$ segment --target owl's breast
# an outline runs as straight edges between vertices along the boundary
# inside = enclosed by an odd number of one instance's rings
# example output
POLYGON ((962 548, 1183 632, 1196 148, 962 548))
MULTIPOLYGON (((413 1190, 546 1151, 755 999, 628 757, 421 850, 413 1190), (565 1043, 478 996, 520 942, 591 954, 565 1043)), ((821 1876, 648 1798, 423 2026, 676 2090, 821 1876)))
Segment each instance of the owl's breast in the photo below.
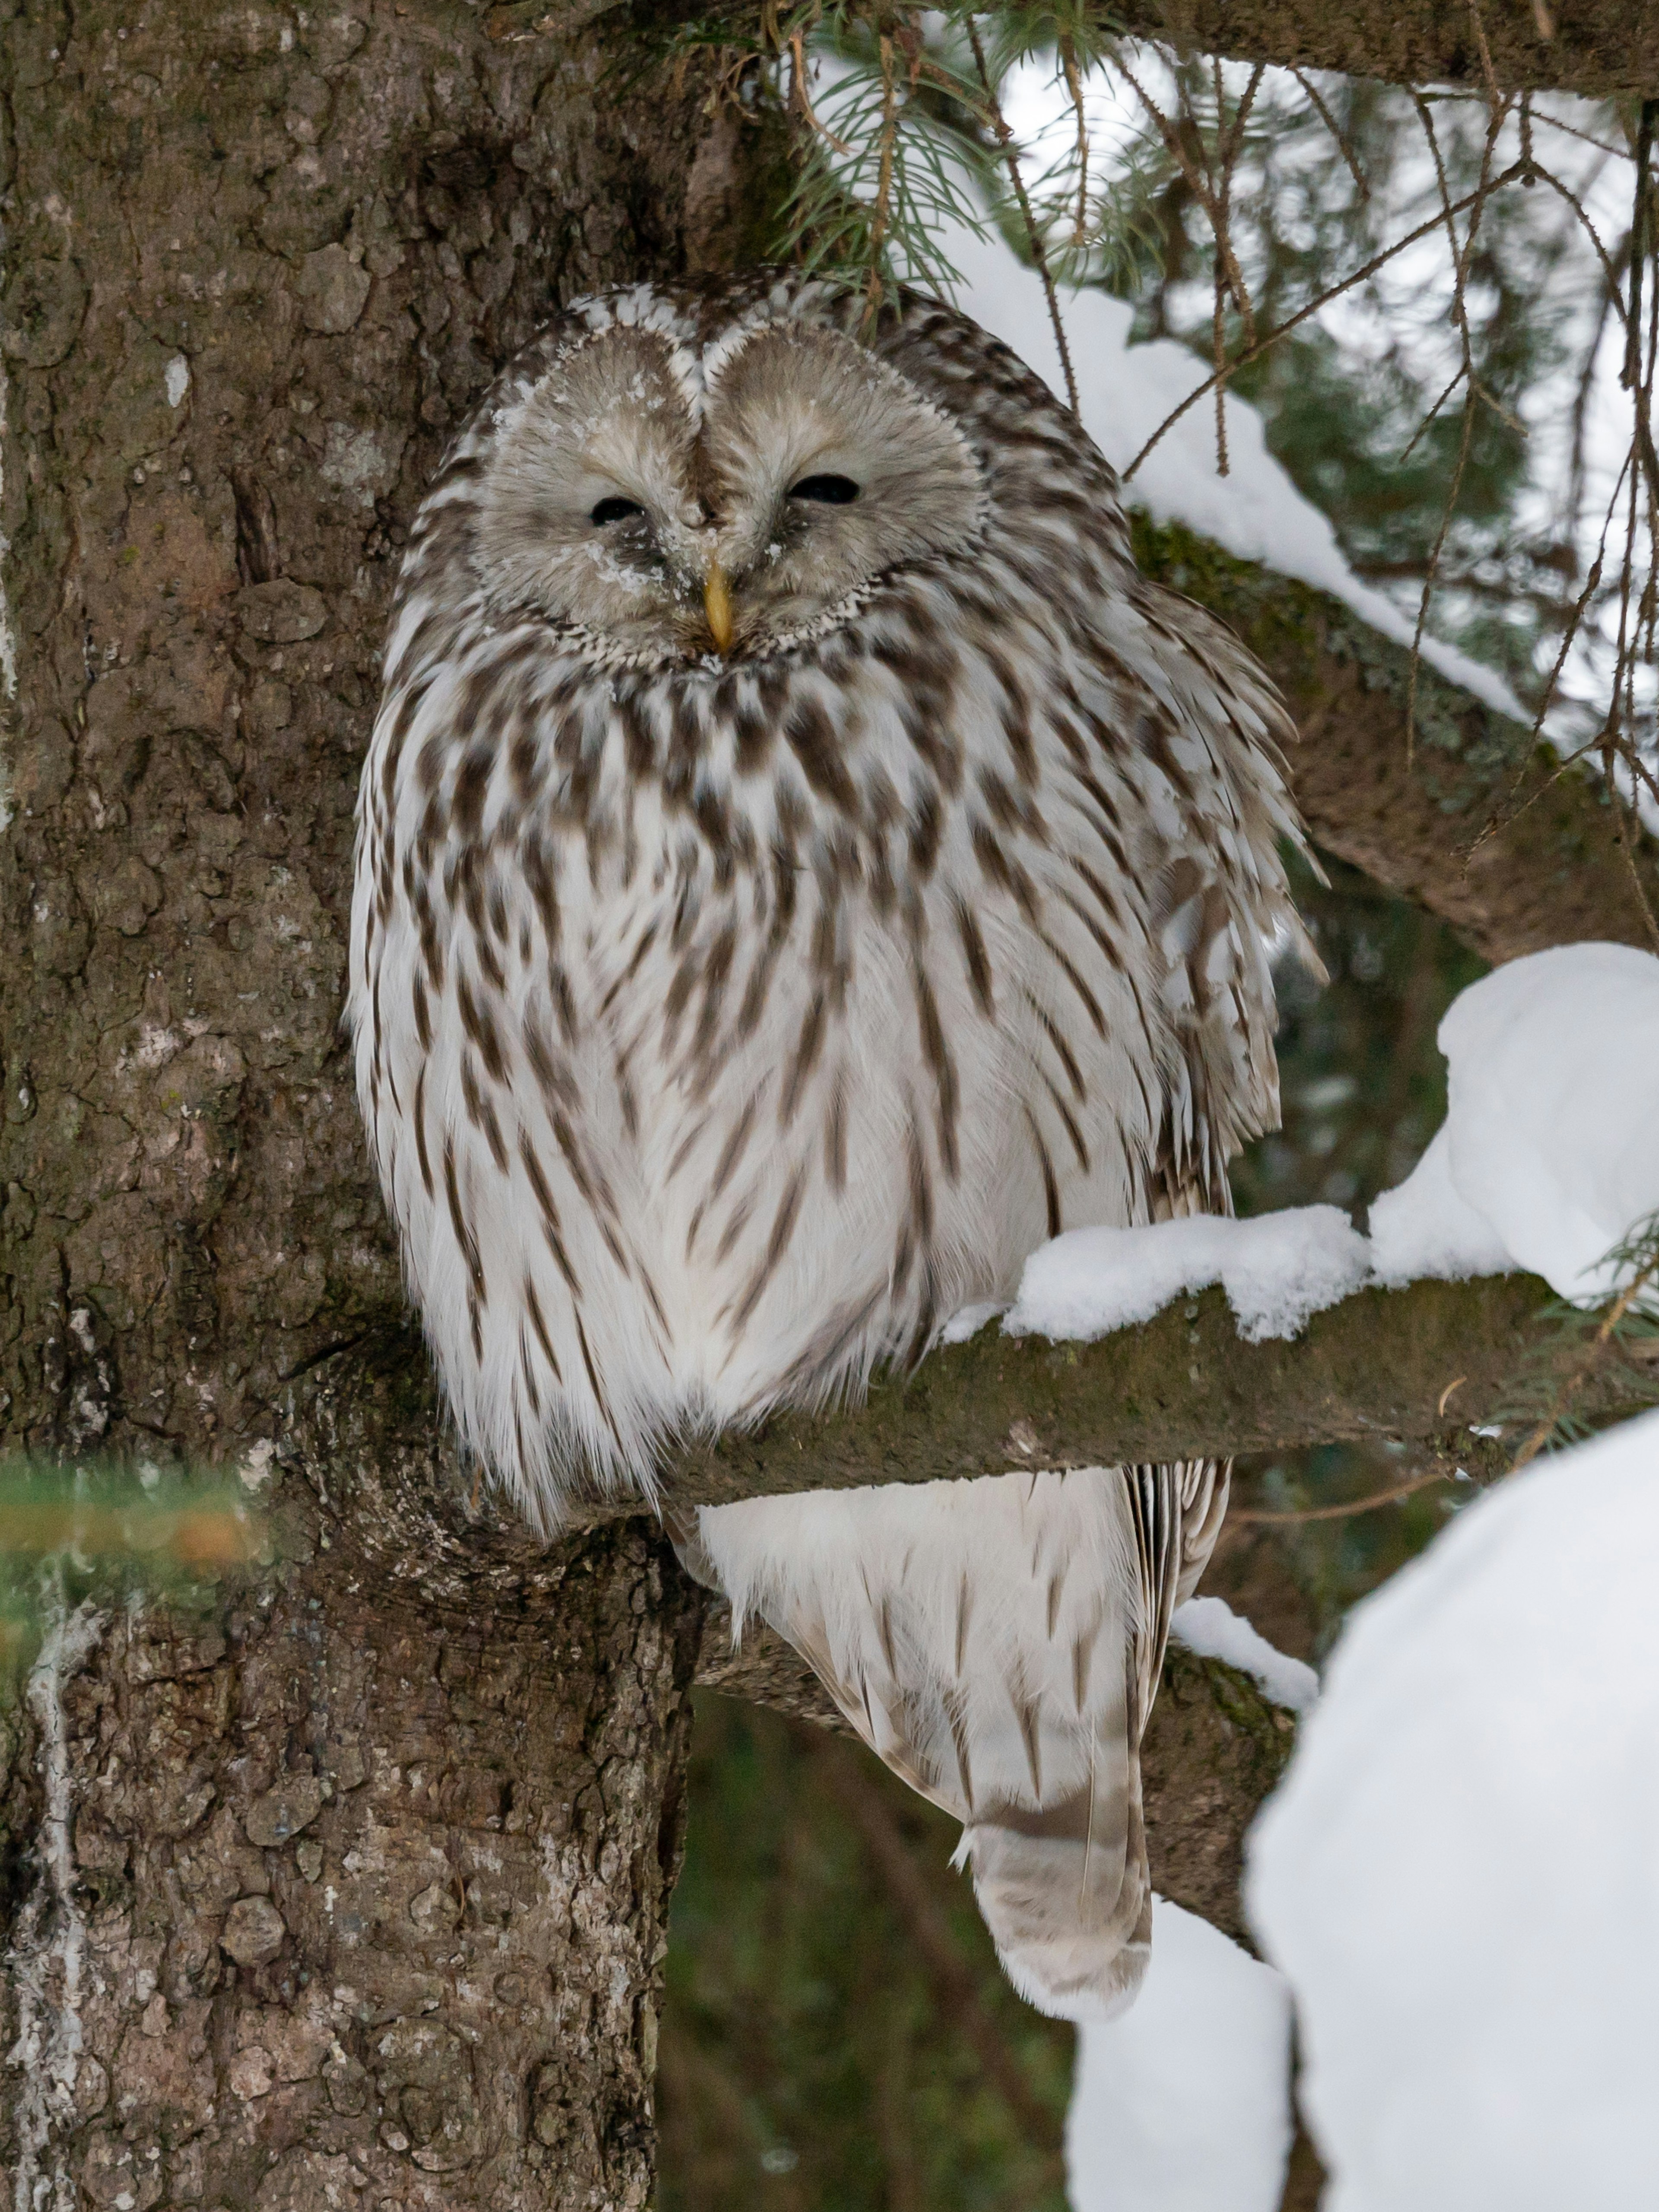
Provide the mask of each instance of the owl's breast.
POLYGON ((939 592, 783 665, 651 674, 514 668, 513 637, 492 641, 490 666, 447 670, 410 705, 389 694, 366 774, 352 964, 360 1088, 413 1284, 463 1425, 534 1508, 581 1465, 643 1478, 659 1437, 678 1423, 857 1387, 882 1359, 915 1356, 957 1307, 1011 1294, 1026 1254, 1060 1227, 1147 1218, 1158 1175, 1202 1144, 1202 1064, 1181 1042, 1182 1000, 1218 992, 1215 945, 1241 922, 1223 870, 1188 863, 1192 759, 1125 751, 1109 730, 1111 685, 1055 632, 1004 620, 970 647, 959 599, 939 592))

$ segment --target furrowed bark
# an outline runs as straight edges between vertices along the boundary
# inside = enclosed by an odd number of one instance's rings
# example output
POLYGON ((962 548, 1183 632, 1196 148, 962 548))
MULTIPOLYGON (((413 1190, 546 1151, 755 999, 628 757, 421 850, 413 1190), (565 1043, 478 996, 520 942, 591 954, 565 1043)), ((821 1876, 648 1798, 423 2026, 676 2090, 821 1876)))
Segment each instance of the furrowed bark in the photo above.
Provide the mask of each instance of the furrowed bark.
POLYGON ((404 1310, 397 1266, 363 1154, 339 1024, 354 803, 396 550, 422 481, 484 380, 565 296, 728 251, 743 203, 732 131, 702 117, 705 85, 617 82, 583 5, 537 29, 440 0, 197 8, 28 0, 0 11, 0 172, 6 227, 0 787, 0 1031, 6 1062, 0 1140, 0 1442, 46 1452, 238 1464, 270 1503, 274 1553, 211 1624, 124 1608, 62 1619, 4 1731, 4 2160, 23 2201, 308 2212, 347 2203, 434 2211, 643 2204, 651 2187, 653 2030, 700 1606, 657 1534, 636 1522, 542 1552, 475 1515, 444 1452, 422 1356, 404 1335, 390 1370, 368 1353, 404 1310))
MULTIPOLYGON (((652 2089, 667 1901, 681 1851, 683 1771, 699 1621, 661 1536, 636 1521, 550 1551, 467 1516, 427 1402, 403 1435, 409 1383, 401 1363, 388 1374, 357 1366, 310 1401, 254 1485, 269 1512, 264 1562, 205 1616, 114 1605, 79 1616, 84 1650, 30 1680, 46 1812, 68 1814, 61 1883, 43 1847, 10 1945, 9 2166, 27 2202, 68 2203, 312 2212, 369 2203, 423 2211, 646 2204, 653 2180, 652 2089)), ((20 1842, 28 1743, 14 1734, 10 1812, 20 1842)))
POLYGON ((1501 89, 1550 88, 1595 97, 1650 91, 1659 80, 1659 9, 1649 0, 1514 0, 1480 8, 1448 5, 1445 0, 1405 0, 1403 4, 1335 7, 1322 0, 1112 0, 1111 28, 1192 51, 1281 66, 1334 70, 1401 84, 1456 83, 1484 89, 1491 76, 1501 89))

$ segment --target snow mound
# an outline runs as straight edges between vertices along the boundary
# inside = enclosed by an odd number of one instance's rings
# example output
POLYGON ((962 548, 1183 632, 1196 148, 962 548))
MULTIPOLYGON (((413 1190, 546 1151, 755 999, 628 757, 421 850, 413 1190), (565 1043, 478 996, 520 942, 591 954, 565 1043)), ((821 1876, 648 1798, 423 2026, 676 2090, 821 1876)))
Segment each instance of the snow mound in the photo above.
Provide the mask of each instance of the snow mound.
POLYGON ((1335 1303, 1364 1284, 1370 1275, 1370 1247, 1338 1207, 1318 1205, 1242 1219, 1218 1217, 1185 1218, 1139 1228, 1093 1227, 1065 1233, 1039 1249, 1026 1262, 1017 1300, 1003 1323, 1007 1334, 1090 1340, 1150 1318, 1177 1297, 1219 1282, 1224 1289, 1242 1336, 1250 1341, 1295 1336, 1312 1312, 1335 1303))
POLYGON ((1158 1897, 1154 1901, 1152 1961, 1134 2007, 1115 2021, 1081 2027, 1066 2136, 1069 2193, 1073 2212, 1276 2212, 1292 2133, 1289 2104, 1290 2004, 1283 1979, 1202 1919, 1158 1897))
MULTIPOLYGON (((1368 1240, 1333 1206, 1294 1208, 1243 1219, 1199 1216, 1130 1229, 1093 1227, 1066 1232, 1032 1254, 1003 1326, 1008 1334, 1089 1340, 1146 1321, 1182 1294, 1222 1284, 1245 1340, 1293 1338, 1311 1316, 1370 1283, 1396 1288, 1423 1277, 1462 1278, 1523 1269, 1542 1275, 1561 1296, 1597 1304, 1620 1286, 1620 1269, 1604 1255, 1659 1207, 1659 958, 1622 945, 1589 943, 1549 950, 1515 962, 1463 991, 1443 1019, 1437 1038, 1449 1063, 1449 1117, 1410 1178, 1371 1205, 1368 1240)), ((961 1341, 996 1314, 994 1305, 966 1309, 944 1331, 945 1341, 961 1341)))
MULTIPOLYGON (((1169 430, 1122 490, 1127 505, 1146 508, 1158 520, 1177 520, 1242 557, 1337 597, 1374 629, 1403 645, 1411 644, 1414 624, 1391 600, 1353 575, 1328 518, 1305 496, 1267 448, 1262 421, 1255 407, 1229 393, 1224 402, 1230 472, 1217 472, 1213 396, 1195 405, 1169 430)), ((1186 347, 1170 339, 1130 346, 1133 307, 1096 289, 1061 290, 1061 313, 1076 376, 1081 420, 1102 453, 1119 471, 1127 468, 1176 404, 1206 380, 1206 368, 1186 347)), ((1063 400, 1066 388, 1041 279, 994 233, 980 237, 962 223, 942 231, 939 245, 963 279, 958 295, 964 311, 1011 348, 1063 400)), ((1532 720, 1501 676, 1451 646, 1425 636, 1422 658, 1499 714, 1526 724, 1532 720)))
POLYGON ((1469 1275, 1514 1266, 1541 1274, 1562 1297, 1595 1304, 1619 1288, 1619 1272, 1604 1256, 1635 1225, 1659 1208, 1659 957, 1619 944, 1588 943, 1548 950, 1514 962, 1462 992, 1442 1020, 1437 1040, 1449 1066, 1447 1123, 1408 1180, 1377 1200, 1370 1214, 1374 1262, 1379 1279, 1395 1284, 1424 1275, 1469 1275))
POLYGON ((1177 1607, 1171 1617, 1172 1638, 1200 1656, 1212 1657, 1252 1677, 1268 1699, 1283 1709, 1300 1714, 1310 1707, 1319 1694, 1320 1680, 1314 1668, 1280 1651, 1218 1597, 1194 1597, 1177 1607))
POLYGON ((1443 1124, 1407 1182, 1377 1196, 1368 1211, 1373 1270, 1380 1282, 1395 1288, 1422 1278, 1455 1279, 1511 1271, 1515 1263, 1508 1248, 1486 1216, 1462 1198, 1452 1178, 1449 1130, 1443 1124))
POLYGON ((1301 2100, 1334 2179, 1324 2212, 1615 2211, 1659 2201, 1659 2143, 1652 2086, 1659 2072, 1659 1609, 1652 1600, 1659 1542, 1659 1413, 1532 1468, 1470 1507, 1427 1551, 1351 1615, 1284 1784, 1252 1832, 1247 1894, 1252 1923, 1296 1989, 1304 2064, 1301 2100))

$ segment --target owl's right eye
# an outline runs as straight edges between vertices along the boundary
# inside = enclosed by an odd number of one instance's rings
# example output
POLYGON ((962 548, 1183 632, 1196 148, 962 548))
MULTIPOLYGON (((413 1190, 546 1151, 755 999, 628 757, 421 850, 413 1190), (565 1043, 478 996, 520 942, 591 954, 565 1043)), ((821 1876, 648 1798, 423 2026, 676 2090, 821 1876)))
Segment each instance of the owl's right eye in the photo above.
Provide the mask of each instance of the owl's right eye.
POLYGON ((595 526, 602 526, 643 514, 646 510, 641 504, 619 496, 611 496, 599 501, 591 511, 590 520, 595 526))

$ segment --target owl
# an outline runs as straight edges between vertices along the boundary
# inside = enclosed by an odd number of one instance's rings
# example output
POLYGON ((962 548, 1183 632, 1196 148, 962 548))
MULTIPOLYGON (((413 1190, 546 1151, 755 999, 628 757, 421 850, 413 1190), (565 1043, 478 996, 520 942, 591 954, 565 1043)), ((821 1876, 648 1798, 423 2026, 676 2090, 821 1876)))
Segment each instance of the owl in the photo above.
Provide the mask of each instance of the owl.
POLYGON ((775 270, 735 279, 623 288, 574 305, 507 367, 453 442, 413 522, 386 650, 383 694, 361 786, 349 1001, 362 1112, 414 1295, 461 1435, 532 1522, 550 1531, 576 1485, 663 1509, 690 1568, 790 1638, 887 1764, 963 1821, 962 1858, 1014 1984, 1047 2011, 1089 2018, 1127 2002, 1145 1965, 1151 1920, 1138 1758, 1172 1608, 1202 1571, 1224 1508, 1226 1472, 1211 1462, 1048 1472, 676 1511, 656 1474, 675 1438, 860 1394, 876 1369, 917 1361, 959 1310, 1007 1299, 1032 1249, 1068 1228, 1228 1208, 1227 1158, 1278 1115, 1269 940, 1295 926, 1279 850, 1297 831, 1279 750, 1285 716, 1264 674, 1224 628, 1137 573, 1113 472, 1069 413, 1006 348, 939 301, 902 293, 874 314, 857 291, 775 270))

